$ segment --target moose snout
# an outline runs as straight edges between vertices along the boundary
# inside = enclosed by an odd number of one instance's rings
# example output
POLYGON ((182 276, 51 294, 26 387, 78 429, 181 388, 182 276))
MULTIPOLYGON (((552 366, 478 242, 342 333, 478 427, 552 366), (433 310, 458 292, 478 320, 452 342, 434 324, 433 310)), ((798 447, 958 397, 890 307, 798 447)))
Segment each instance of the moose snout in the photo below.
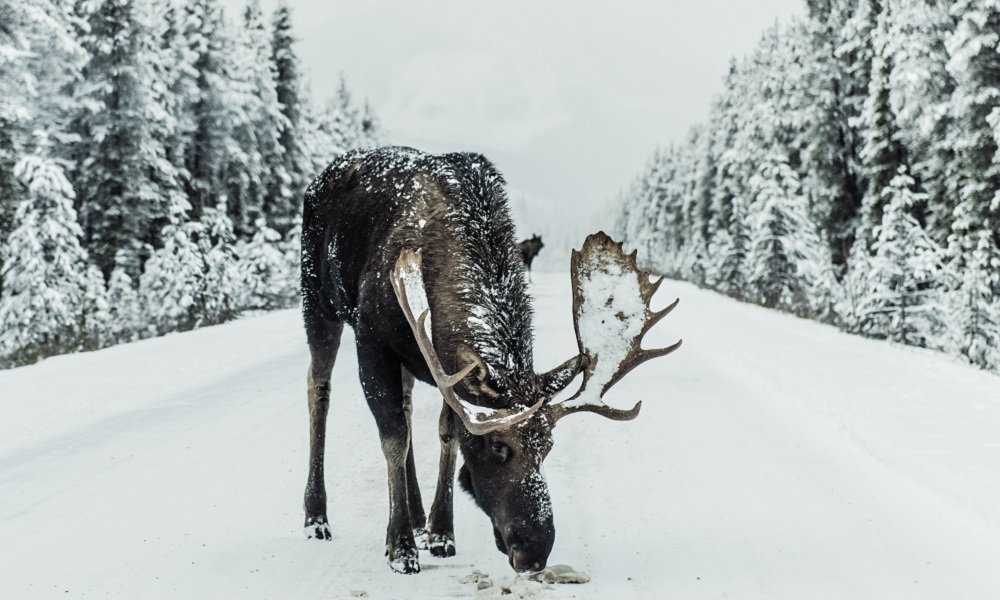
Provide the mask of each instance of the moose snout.
MULTIPOLYGON (((516 572, 539 571, 545 568, 549 554, 554 544, 555 530, 550 526, 531 526, 524 522, 520 522, 513 526, 509 525, 503 529, 505 534, 502 538, 510 565, 516 572)), ((498 534, 498 548, 500 540, 499 530, 494 532, 498 534)))
POLYGON ((547 552, 540 554, 529 549, 518 543, 513 543, 508 548, 508 554, 509 562, 513 569, 518 572, 539 571, 545 568, 547 560, 547 552))

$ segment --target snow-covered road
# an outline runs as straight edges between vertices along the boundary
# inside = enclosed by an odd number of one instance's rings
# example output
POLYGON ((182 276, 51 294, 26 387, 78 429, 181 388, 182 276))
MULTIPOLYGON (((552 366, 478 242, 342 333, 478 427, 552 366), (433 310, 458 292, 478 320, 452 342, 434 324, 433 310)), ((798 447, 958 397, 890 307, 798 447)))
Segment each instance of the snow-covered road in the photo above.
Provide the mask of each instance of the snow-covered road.
MULTIPOLYGON (((591 583, 545 589, 539 584, 517 586, 522 595, 558 598, 999 598, 1000 588, 1000 379, 930 352, 847 336, 827 327, 729 300, 682 283, 667 283, 653 305, 681 296, 680 307, 648 336, 647 347, 686 340, 679 352, 640 368, 609 393, 608 402, 622 407, 644 399, 642 414, 633 422, 615 423, 590 414, 568 418, 556 429, 556 445, 546 464, 558 533, 550 564, 566 563, 591 575, 591 583)), ((436 559, 422 552, 422 574, 408 577, 390 573, 382 553, 388 509, 384 460, 357 379, 353 345, 346 336, 334 374, 327 475, 334 540, 330 544, 303 538, 301 527, 307 448, 305 385, 308 356, 297 312, 292 310, 92 353, 54 358, 34 366, 0 373, 0 598, 351 598, 436 598, 501 593, 497 586, 481 592, 458 580, 478 568, 498 579, 513 578, 505 557, 495 550, 490 524, 463 494, 456 495, 457 558, 436 559)), ((574 353, 568 274, 535 274, 537 361, 538 370, 548 369, 574 353)), ((415 449, 425 502, 430 503, 437 462, 436 421, 440 403, 433 389, 419 385, 415 400, 415 449)))

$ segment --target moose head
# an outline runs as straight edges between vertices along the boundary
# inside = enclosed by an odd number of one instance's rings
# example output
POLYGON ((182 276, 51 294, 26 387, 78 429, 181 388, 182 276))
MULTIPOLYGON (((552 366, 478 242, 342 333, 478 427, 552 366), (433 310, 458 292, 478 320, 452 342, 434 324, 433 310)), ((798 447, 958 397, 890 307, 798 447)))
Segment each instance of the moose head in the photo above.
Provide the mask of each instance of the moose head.
POLYGON ((391 279, 399 304, 414 333, 421 352, 444 399, 463 424, 457 437, 465 461, 459 472, 459 484, 492 521, 497 549, 506 554, 512 567, 518 572, 544 569, 554 541, 555 533, 551 500, 541 466, 553 445, 552 430, 561 418, 577 412, 591 412, 619 422, 637 417, 642 401, 627 409, 613 408, 602 401, 604 394, 638 365, 676 350, 682 342, 651 351, 640 346, 643 336, 677 305, 677 300, 658 313, 650 310, 650 301, 663 280, 649 281, 650 272, 636 267, 636 252, 626 256, 621 245, 602 232, 589 236, 580 251, 573 251, 571 262, 574 325, 579 354, 546 374, 505 372, 501 366, 487 364, 473 349, 463 346, 456 354, 455 374, 447 374, 431 339, 430 313, 422 275, 420 250, 402 250, 391 279), (570 398, 557 398, 581 372, 583 376, 580 388, 570 398))

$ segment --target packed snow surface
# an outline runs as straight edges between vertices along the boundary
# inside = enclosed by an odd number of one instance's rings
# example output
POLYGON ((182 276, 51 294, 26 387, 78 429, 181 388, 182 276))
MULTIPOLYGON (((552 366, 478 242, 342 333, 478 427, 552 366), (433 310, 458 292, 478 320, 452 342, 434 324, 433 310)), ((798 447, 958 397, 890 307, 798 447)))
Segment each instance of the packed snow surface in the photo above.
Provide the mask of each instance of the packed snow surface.
MULTIPOLYGON (((375 427, 361 393, 352 340, 347 332, 334 373, 326 470, 333 541, 305 540, 301 528, 308 445, 305 382, 308 354, 297 310, 276 312, 220 326, 47 361, 0 374, 0 598, 267 598, 328 599, 360 597, 433 599, 503 594, 503 584, 523 598, 824 598, 994 599, 1000 592, 1000 379, 935 353, 852 337, 825 326, 726 299, 685 284, 666 282, 652 304, 656 310, 679 295, 681 305, 646 336, 650 348, 686 339, 680 351, 638 367, 607 394, 610 404, 644 400, 642 413, 632 422, 615 422, 589 414, 560 420, 546 468, 558 537, 549 561, 591 577, 585 584, 551 584, 516 577, 494 545, 491 525, 463 493, 455 492, 457 557, 439 560, 422 551, 420 575, 392 574, 383 556, 388 507, 385 465, 375 427), (476 571, 489 575, 491 586, 461 582, 476 571)), ((535 273, 537 368, 549 369, 574 354, 569 275, 535 273)), ((415 454, 426 507, 430 504, 438 459, 437 424, 440 402, 433 387, 417 386, 414 405, 415 454)))

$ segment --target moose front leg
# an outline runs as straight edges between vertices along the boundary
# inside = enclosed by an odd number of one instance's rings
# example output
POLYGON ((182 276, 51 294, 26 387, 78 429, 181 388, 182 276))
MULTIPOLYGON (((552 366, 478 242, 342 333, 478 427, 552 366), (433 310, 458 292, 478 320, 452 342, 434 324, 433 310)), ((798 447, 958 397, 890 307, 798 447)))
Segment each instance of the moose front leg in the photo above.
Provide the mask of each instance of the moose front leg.
POLYGON ((417 547, 415 543, 409 509, 409 501, 407 481, 407 461, 410 445, 410 434, 404 402, 401 368, 398 358, 387 349, 369 347, 365 344, 363 332, 358 332, 359 372, 363 389, 370 409, 376 421, 383 451, 387 463, 389 498, 389 519, 386 538, 386 552, 388 563, 394 571, 407 574, 420 572, 417 547))
POLYGON ((456 555, 453 521, 453 491, 458 445, 455 428, 456 424, 454 411, 444 402, 439 420, 439 434, 441 442, 441 451, 437 487, 428 523, 428 545, 432 555, 439 557, 450 557, 456 555))

